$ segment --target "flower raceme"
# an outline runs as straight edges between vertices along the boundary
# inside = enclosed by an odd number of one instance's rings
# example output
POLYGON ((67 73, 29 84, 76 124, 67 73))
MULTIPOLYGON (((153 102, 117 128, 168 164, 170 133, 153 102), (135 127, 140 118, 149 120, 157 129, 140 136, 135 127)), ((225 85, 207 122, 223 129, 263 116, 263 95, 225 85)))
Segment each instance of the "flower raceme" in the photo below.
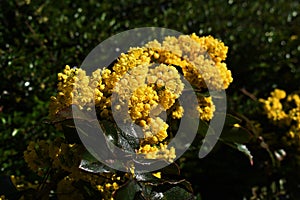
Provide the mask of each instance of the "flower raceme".
POLYGON ((287 95, 285 91, 278 89, 273 90, 270 95, 267 99, 261 99, 259 100, 263 105, 266 114, 269 120, 274 124, 281 127, 286 127, 287 131, 286 136, 291 139, 292 139, 292 143, 296 143, 296 145, 299 145, 300 137, 300 97, 298 93, 294 93, 287 95))
MULTIPOLYGON (((112 67, 94 71, 89 77, 83 69, 66 66, 63 72, 58 74, 58 91, 56 96, 51 97, 50 110, 50 118, 54 119, 64 110, 68 108, 72 105, 76 105, 80 109, 89 110, 96 109, 97 114, 100 118, 113 120, 111 112, 115 112, 122 120, 132 122, 142 127, 144 135, 140 142, 140 148, 135 151, 144 155, 148 158, 166 157, 166 159, 170 161, 174 158, 174 149, 170 150, 171 154, 167 157, 166 148, 168 136, 167 132, 169 125, 159 116, 163 111, 167 112, 172 119, 180 119, 184 114, 184 108, 178 104, 177 100, 184 90, 184 85, 181 79, 181 73, 186 80, 196 89, 204 92, 208 90, 222 90, 227 88, 232 81, 231 72, 227 69, 225 61, 228 48, 220 41, 211 36, 201 37, 193 34, 191 35, 182 35, 178 37, 166 37, 162 43, 155 40, 148 43, 144 46, 131 48, 127 53, 122 53, 112 67), (164 156, 155 156, 164 154, 164 156), (114 103, 112 107, 112 100, 114 103)), ((211 97, 203 97, 199 96, 197 109, 199 113, 199 119, 207 121, 212 119, 215 108, 211 97)))

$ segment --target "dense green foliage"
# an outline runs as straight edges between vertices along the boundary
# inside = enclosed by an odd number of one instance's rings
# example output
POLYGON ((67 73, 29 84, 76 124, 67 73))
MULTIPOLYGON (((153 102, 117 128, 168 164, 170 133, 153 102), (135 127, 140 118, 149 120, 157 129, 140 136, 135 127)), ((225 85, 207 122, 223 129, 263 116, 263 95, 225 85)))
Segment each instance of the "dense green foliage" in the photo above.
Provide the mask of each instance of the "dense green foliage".
MULTIPOLYGON (((229 54, 227 60, 228 67, 232 72, 234 80, 227 93, 229 101, 229 112, 233 111, 244 115, 251 119, 258 119, 257 114, 259 108, 256 101, 250 98, 253 94, 259 97, 266 97, 273 88, 282 88, 289 92, 299 90, 300 74, 299 60, 300 56, 300 4, 297 0, 249 1, 207 1, 193 0, 189 1, 177 0, 171 1, 161 0, 153 1, 131 0, 105 0, 101 1, 91 0, 87 1, 71 0, 56 2, 48 0, 44 1, 15 0, 11 1, 0 1, 0 78, 1 82, 0 89, 0 166, 1 174, 11 174, 20 175, 30 173, 23 160, 23 153, 29 141, 44 138, 51 138, 56 131, 44 123, 48 113, 48 104, 50 96, 55 93, 57 73, 61 71, 66 64, 73 66, 79 66, 87 54, 102 41, 115 34, 129 29, 148 26, 163 27, 176 30, 185 34, 195 33, 199 35, 211 35, 222 40, 229 48, 229 54)), ((192 184, 196 193, 200 192, 204 199, 214 199, 211 195, 223 195, 225 199, 240 199, 244 196, 251 196, 251 187, 256 185, 267 186, 272 183, 274 177, 262 172, 264 168, 258 165, 269 155, 258 154, 254 159, 258 164, 251 167, 247 158, 227 147, 220 145, 216 151, 203 160, 197 160, 191 155, 191 162, 187 161, 187 165, 183 170, 183 174, 192 184), (193 173, 200 175, 199 180, 193 173), (217 150, 224 147, 223 151, 217 150), (196 168, 194 171, 187 170, 196 168)))

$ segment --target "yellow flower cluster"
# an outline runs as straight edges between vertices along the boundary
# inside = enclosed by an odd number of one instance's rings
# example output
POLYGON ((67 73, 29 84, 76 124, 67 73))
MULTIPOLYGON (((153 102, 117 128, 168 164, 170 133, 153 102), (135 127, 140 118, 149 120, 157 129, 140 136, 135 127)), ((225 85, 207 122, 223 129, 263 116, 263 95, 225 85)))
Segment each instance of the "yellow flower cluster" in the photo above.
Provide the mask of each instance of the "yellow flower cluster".
POLYGON ((178 104, 172 112, 172 118, 175 119, 179 119, 183 116, 184 112, 184 110, 182 106, 178 106, 178 104))
POLYGON ((49 145, 46 141, 42 140, 36 143, 32 141, 31 141, 27 147, 27 149, 24 153, 24 158, 28 165, 28 167, 39 175, 41 176, 44 175, 45 171, 50 165, 51 161, 48 155, 49 155, 49 145))
POLYGON ((267 100, 262 99, 258 100, 263 103, 265 111, 266 111, 268 118, 274 121, 277 121, 282 120, 287 118, 288 116, 283 109, 283 104, 279 101, 283 99, 287 96, 286 95, 285 91, 277 89, 275 89, 272 93, 271 91, 271 96, 266 99, 267 100))
MULTIPOLYGON (((178 100, 184 89, 184 85, 181 79, 180 72, 197 91, 204 92, 208 90, 221 90, 226 89, 232 81, 231 71, 227 69, 225 61, 228 49, 223 42, 213 38, 212 36, 202 37, 193 34, 191 35, 182 35, 178 37, 165 37, 161 43, 155 40, 148 43, 142 47, 138 47, 130 48, 127 53, 122 53, 111 68, 105 68, 101 70, 96 70, 91 76, 87 76, 84 70, 73 68, 66 66, 64 72, 58 74, 58 92, 56 96, 51 98, 50 111, 50 117, 55 118, 59 113, 73 104, 77 105, 81 109, 91 110, 94 104, 99 118, 112 119, 112 112, 119 118, 128 122, 133 122, 141 126, 145 137, 141 140, 140 149, 144 148, 146 145, 150 145, 159 152, 162 144, 168 139, 168 125, 159 115, 165 110, 167 115, 175 119, 180 119, 184 113, 183 107, 178 104, 178 100)), ((211 97, 206 98, 198 97, 198 103, 199 119, 208 121, 212 119, 215 108, 211 97)))
POLYGON ((124 106, 129 108, 129 113, 133 121, 147 120, 149 118, 150 110, 154 108, 159 104, 163 106, 164 109, 168 109, 174 104, 176 99, 180 96, 184 86, 177 71, 175 67, 162 64, 150 69, 151 65, 144 65, 146 64, 137 66, 126 73, 122 78, 115 86, 113 91, 117 93, 117 98, 113 100, 119 102, 114 109, 117 111, 124 111, 124 106), (129 98, 130 100, 127 106, 126 102, 129 98))
POLYGON ((199 111, 200 115, 200 119, 206 121, 210 121, 208 120, 212 119, 214 111, 215 111, 215 105, 213 104, 212 97, 198 97, 198 103, 197 110, 199 111))
POLYGON ((288 129, 287 136, 290 138, 295 139, 296 144, 299 145, 300 143, 300 107, 300 97, 298 94, 294 93, 295 94, 286 95, 286 94, 285 90, 275 89, 267 99, 260 99, 259 101, 263 103, 264 109, 266 113, 268 118, 275 124, 280 126, 284 126, 288 127, 288 129), (282 101, 285 100, 282 104, 280 101, 282 101))
POLYGON ((70 144, 64 143, 62 138, 58 137, 55 140, 50 142, 45 140, 41 140, 36 142, 30 142, 27 149, 24 153, 24 158, 28 165, 30 169, 36 172, 40 175, 44 175, 45 170, 49 168, 58 169, 62 169, 66 171, 78 170, 78 167, 80 163, 81 157, 81 153, 84 149, 82 145, 76 144, 70 144))
MULTIPOLYGON (((139 65, 126 72, 120 80, 115 86, 113 90, 117 95, 112 101, 118 101, 117 105, 113 108, 117 115, 123 119, 133 121, 143 127, 144 136, 144 140, 142 140, 142 145, 149 144, 153 145, 163 141, 168 136, 167 131, 168 125, 160 117, 156 117, 164 110, 168 110, 174 105, 176 100, 182 92, 184 86, 181 80, 178 72, 175 67, 163 64, 156 65, 152 66, 148 64, 142 64, 144 65, 139 65), (127 112, 127 108, 131 119, 127 119, 124 115, 124 111, 127 112)), ((174 114, 178 119, 183 115, 183 108, 179 107, 174 114)), ((119 63, 121 67, 125 64, 119 63)))
MULTIPOLYGON (((117 190, 119 189, 119 184, 123 184, 124 180, 123 181, 121 177, 111 173, 106 173, 108 174, 103 174, 103 177, 99 178, 99 176, 95 175, 92 176, 87 179, 83 175, 82 180, 87 181, 91 183, 93 187, 101 193, 101 197, 103 200, 107 200, 108 199, 113 200, 113 193, 117 190), (90 180, 91 178, 95 180, 90 180)), ((56 192, 59 199, 85 199, 83 195, 83 194, 80 193, 78 189, 76 189, 73 185, 75 180, 72 175, 64 177, 59 183, 58 183, 56 192)))
POLYGON ((213 38, 212 36, 202 37, 192 34, 191 36, 183 35, 179 36, 178 38, 174 37, 166 37, 162 44, 156 41, 149 42, 146 46, 147 47, 154 50, 158 54, 157 58, 158 62, 180 66, 186 79, 193 85, 198 88, 205 88, 209 87, 209 89, 216 90, 226 89, 233 80, 231 74, 230 70, 227 69, 226 65, 227 64, 223 62, 226 58, 228 47, 225 46, 223 42, 213 38), (206 55, 208 52, 209 56, 206 55))
POLYGON ((143 140, 143 144, 156 144, 163 141, 168 136, 167 132, 168 124, 163 121, 160 117, 155 117, 157 118, 148 118, 148 119, 146 123, 148 124, 144 126, 143 129, 145 135, 145 139, 143 140))
POLYGON ((153 107, 158 105, 158 102, 159 98, 156 91, 151 87, 144 84, 140 87, 135 90, 132 95, 129 102, 129 113, 133 121, 140 120, 144 120, 148 118, 151 110, 153 107))
POLYGON ((191 36, 191 38, 197 41, 209 54, 213 61, 217 63, 220 62, 224 61, 226 59, 228 50, 228 47, 225 46, 224 43, 216 39, 211 36, 202 37, 198 37, 194 32, 191 36))
POLYGON ((104 89, 104 85, 102 83, 101 71, 99 69, 93 72, 92 76, 87 76, 85 71, 81 69, 77 68, 71 68, 67 65, 62 73, 58 73, 58 91, 56 96, 52 96, 49 108, 50 118, 55 119, 56 115, 61 111, 68 108, 73 104, 78 106, 80 109, 84 109, 89 110, 95 105, 99 105, 103 96, 102 90, 104 89))
POLYGON ((172 161, 176 158, 175 149, 174 147, 170 147, 170 149, 167 148, 167 144, 160 143, 160 145, 158 146, 152 146, 148 144, 145 145, 141 147, 138 151, 138 153, 140 153, 145 154, 145 158, 150 159, 164 159, 168 161, 169 162, 174 162, 172 161))
MULTIPOLYGON (((112 173, 104 173, 100 175, 86 172, 79 169, 81 158, 82 153, 84 150, 82 145, 74 144, 65 144, 62 138, 56 138, 55 140, 50 142, 43 140, 39 141, 35 143, 31 142, 24 153, 24 157, 30 169, 36 172, 41 176, 44 175, 45 171, 50 168, 57 170, 61 170, 69 172, 69 175, 68 175, 58 183, 57 192, 62 199, 71 197, 67 195, 72 195, 74 191, 76 191, 72 184, 73 182, 81 180, 89 182, 94 188, 99 190, 103 196, 107 199, 106 197, 111 197, 113 192, 118 189, 119 185, 125 181, 125 177, 121 177, 116 174, 112 173), (69 190, 73 192, 68 192, 69 190)), ((78 196, 78 200, 81 195, 75 192, 78 196)))
POLYGON ((112 68, 112 70, 106 69, 105 74, 104 72, 105 77, 101 77, 103 78, 103 82, 105 86, 104 92, 109 96, 111 95, 115 86, 122 77, 131 70, 137 66, 150 64, 150 59, 149 54, 147 50, 143 48, 132 48, 125 54, 123 53, 122 52, 117 61, 112 68))
POLYGON ((63 179, 58 182, 56 191, 57 197, 60 200, 66 200, 73 199, 80 200, 84 200, 84 197, 82 193, 74 187, 73 182, 74 184, 73 180, 68 177, 64 177, 63 179))
POLYGON ((97 190, 100 191, 102 196, 103 200, 110 199, 108 200, 112 200, 114 199, 112 194, 117 190, 118 190, 120 186, 119 185, 117 182, 120 182, 121 178, 122 177, 117 177, 115 174, 112 176, 105 182, 101 185, 97 185, 97 190))

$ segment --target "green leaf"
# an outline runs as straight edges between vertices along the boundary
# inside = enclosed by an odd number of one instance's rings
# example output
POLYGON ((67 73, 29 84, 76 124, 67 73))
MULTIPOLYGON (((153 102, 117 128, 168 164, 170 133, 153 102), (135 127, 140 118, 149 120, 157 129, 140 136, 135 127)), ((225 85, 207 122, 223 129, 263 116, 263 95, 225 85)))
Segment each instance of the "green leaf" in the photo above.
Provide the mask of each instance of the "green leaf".
POLYGON ((110 135, 113 139, 112 142, 117 146, 128 152, 130 152, 134 153, 135 151, 139 146, 139 138, 137 134, 136 128, 133 123, 123 125, 122 127, 118 127, 115 123, 105 120, 103 120, 100 122, 103 128, 106 135, 110 135))
POLYGON ((55 119, 51 120, 51 123, 61 123, 68 119, 73 119, 72 111, 72 107, 68 107, 68 108, 63 109, 58 112, 55 117, 55 119))
POLYGON ((148 184, 139 183, 139 184, 141 187, 141 191, 137 192, 135 196, 134 200, 146 200, 150 199, 153 200, 151 193, 152 191, 153 186, 147 185, 148 184))
POLYGON ((111 136, 109 137, 111 142, 115 145, 117 144, 118 137, 118 133, 117 128, 114 123, 106 120, 102 120, 98 122, 100 123, 102 129, 106 136, 111 136))
POLYGON ((180 174, 180 169, 178 165, 174 162, 173 163, 165 167, 160 170, 163 176, 179 176, 180 174))
POLYGON ((208 131, 212 131, 208 134, 212 135, 215 133, 211 132, 214 130, 210 129, 209 130, 209 125, 206 121, 200 120, 199 119, 199 123, 197 133, 198 134, 202 137, 204 138, 208 133, 208 131))
POLYGON ((210 97, 211 96, 209 92, 210 91, 200 92, 196 90, 196 95, 199 97, 210 97))
POLYGON ((79 166, 79 170, 80 168, 81 170, 93 173, 108 173, 112 171, 112 169, 108 168, 108 167, 98 160, 87 151, 83 154, 83 156, 79 166))
POLYGON ((155 177, 151 172, 146 172, 148 173, 141 173, 135 174, 135 179, 139 182, 151 182, 151 184, 160 184, 158 183, 162 182, 160 178, 155 177))
POLYGON ((251 165, 253 165, 253 157, 251 153, 247 147, 246 145, 237 143, 226 143, 228 142, 224 143, 231 147, 241 152, 246 155, 249 159, 251 165))
POLYGON ((243 153, 249 158, 251 165, 253 165, 253 156, 252 156, 250 151, 249 150, 246 145, 239 144, 235 144, 237 145, 237 149, 243 153))
POLYGON ((73 119, 69 119, 65 120, 62 124, 62 127, 63 133, 67 142, 71 144, 75 143, 78 144, 82 144, 82 143, 79 136, 78 135, 73 119))
POLYGON ((240 126, 241 127, 224 127, 220 136, 221 141, 231 142, 240 143, 247 143, 251 140, 252 136, 252 134, 246 129, 240 126))
POLYGON ((182 188, 178 186, 175 186, 164 192, 163 193, 163 197, 160 199, 165 200, 171 200, 169 199, 176 200, 192 200, 194 198, 193 194, 182 188))
MULTIPOLYGON (((179 166, 175 163, 173 163, 157 171, 148 173, 144 173, 136 174, 136 175, 135 179, 140 183, 144 184, 148 186, 157 186, 165 184, 177 184, 179 183, 185 185, 183 182, 185 181, 181 179, 179 180, 175 180, 179 178, 180 171, 179 166), (152 174, 157 172, 161 172, 161 178, 158 178, 152 174)), ((143 189, 143 196, 147 196, 148 192, 147 194, 144 194, 145 192, 143 189)), ((153 197, 149 198, 152 199, 156 199, 153 197)))
POLYGON ((230 114, 226 114, 225 119, 224 127, 225 126, 234 126, 232 125, 237 124, 241 123, 242 120, 237 117, 230 114))
MULTIPOLYGON (((125 139, 125 141, 129 144, 131 148, 135 149, 139 148, 140 144, 139 138, 143 138, 143 136, 144 136, 142 132, 137 130, 139 127, 136 125, 132 123, 128 124, 124 124, 123 127, 119 127, 123 129, 118 129, 119 131, 119 138, 125 139)), ((119 144, 122 144, 120 141, 119 144)))
POLYGON ((134 180, 130 180, 123 185, 113 194, 115 199, 118 200, 134 200, 136 193, 138 193, 141 189, 140 185, 134 180))
POLYGON ((141 155, 137 154, 135 158, 133 158, 134 165, 136 169, 141 172, 146 171, 148 171, 150 165, 153 166, 159 167, 160 166, 166 166, 170 163, 163 159, 148 159, 144 158, 144 155, 141 155))
MULTIPOLYGON (((138 199, 151 199, 151 200, 155 199, 159 200, 164 199, 164 192, 168 196, 167 199, 174 199, 174 197, 172 197, 168 194, 168 190, 171 194, 172 192, 169 190, 175 187, 181 188, 179 189, 182 190, 182 194, 186 196, 192 197, 193 190, 191 184, 187 181, 183 179, 177 180, 172 180, 167 177, 163 178, 159 178, 155 177, 152 173, 145 173, 141 174, 137 174, 135 178, 140 186, 141 186, 141 192, 137 195, 138 199)), ((182 196, 178 196, 178 199, 180 199, 184 196, 180 195, 182 196)))
POLYGON ((85 146, 89 152, 98 157, 102 159, 113 159, 116 157, 113 153, 113 149, 109 143, 110 137, 111 139, 110 134, 104 135, 99 129, 98 121, 94 122, 84 121, 80 121, 75 125, 79 125, 77 127, 77 131, 80 136, 80 140, 81 138, 85 142, 85 146))

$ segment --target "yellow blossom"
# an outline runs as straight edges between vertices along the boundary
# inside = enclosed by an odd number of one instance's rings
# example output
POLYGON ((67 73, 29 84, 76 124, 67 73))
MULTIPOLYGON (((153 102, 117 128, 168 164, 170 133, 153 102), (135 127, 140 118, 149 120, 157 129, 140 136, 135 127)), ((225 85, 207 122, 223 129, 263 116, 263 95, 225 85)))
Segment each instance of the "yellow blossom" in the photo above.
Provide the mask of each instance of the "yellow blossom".
POLYGON ((266 111, 268 118, 274 120, 274 121, 278 121, 282 120, 287 119, 288 116, 283 109, 282 102, 281 104, 280 100, 285 98, 286 95, 284 91, 283 90, 275 89, 272 93, 271 91, 271 96, 266 99, 268 100, 263 99, 259 99, 259 101, 263 103, 265 111, 266 111))
POLYGON ((182 106, 176 106, 175 110, 173 111, 172 112, 172 118, 176 119, 180 119, 183 115, 184 114, 184 110, 182 106))
POLYGON ((145 158, 150 159, 163 159, 169 162, 173 162, 176 157, 175 150, 175 148, 174 147, 170 147, 170 149, 168 149, 166 144, 164 144, 160 143, 159 146, 152 146, 148 144, 140 147, 140 148, 138 151, 138 153, 146 155, 145 156, 145 158))
POLYGON ((199 116, 201 120, 208 121, 212 119, 214 111, 215 111, 215 107, 212 100, 212 97, 198 97, 198 102, 199 104, 197 108, 198 112, 199 112, 199 116))
POLYGON ((148 126, 144 127, 143 130, 145 134, 145 138, 143 142, 146 143, 152 144, 156 144, 159 142, 163 141, 168 136, 167 132, 168 124, 163 121, 160 117, 155 117, 157 118, 151 118, 147 119, 147 122, 148 126))
POLYGON ((214 38, 211 36, 202 37, 198 37, 194 32, 191 36, 191 38, 198 42, 205 50, 207 50, 210 56, 216 63, 225 60, 227 55, 228 49, 229 48, 225 46, 224 43, 219 40, 214 38))
POLYGON ((157 173, 152 173, 152 175, 160 179, 161 177, 161 172, 155 172, 157 173))

